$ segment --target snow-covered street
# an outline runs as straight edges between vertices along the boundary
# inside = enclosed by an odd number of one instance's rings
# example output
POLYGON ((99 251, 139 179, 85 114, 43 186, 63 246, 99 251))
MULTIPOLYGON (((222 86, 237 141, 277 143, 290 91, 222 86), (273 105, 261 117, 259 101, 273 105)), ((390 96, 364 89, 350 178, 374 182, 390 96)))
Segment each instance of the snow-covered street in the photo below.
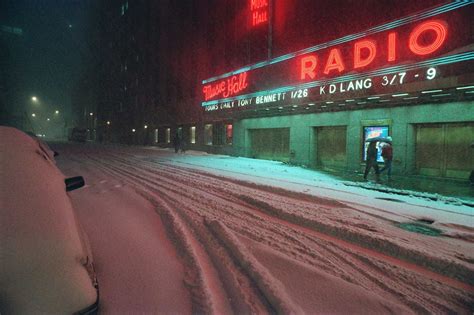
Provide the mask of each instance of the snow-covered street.
POLYGON ((81 175, 85 178, 86 187, 69 193, 74 208, 90 238, 100 289, 100 308, 102 314, 189 314, 193 313, 228 314, 270 313, 299 314, 326 314, 447 313, 472 314, 474 306, 474 207, 453 198, 439 198, 435 201, 422 196, 391 194, 355 186, 316 171, 270 161, 214 155, 193 151, 178 155, 168 149, 86 144, 56 144, 51 146, 61 154, 56 158, 58 168, 68 177, 81 175), (407 231, 398 227, 399 223, 415 223, 438 231, 440 236, 431 236, 407 231))

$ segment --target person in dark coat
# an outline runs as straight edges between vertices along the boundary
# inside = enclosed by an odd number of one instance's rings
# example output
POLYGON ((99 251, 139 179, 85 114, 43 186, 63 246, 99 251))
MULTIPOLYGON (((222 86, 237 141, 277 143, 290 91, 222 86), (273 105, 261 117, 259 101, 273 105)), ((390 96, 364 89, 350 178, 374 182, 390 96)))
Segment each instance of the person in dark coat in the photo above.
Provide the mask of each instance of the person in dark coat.
POLYGON ((181 145, 180 137, 178 133, 177 132, 173 138, 173 143, 175 151, 175 153, 178 153, 181 145))
POLYGON ((370 141, 368 148, 367 147, 366 162, 366 166, 364 174, 364 179, 367 180, 367 176, 370 171, 371 168, 374 168, 377 182, 379 181, 379 172, 380 174, 379 168, 377 162, 377 154, 378 152, 376 144, 378 144, 374 141, 372 141, 371 143, 370 141))
MULTIPOLYGON (((391 178, 392 163, 393 157, 393 148, 391 142, 386 142, 382 148, 382 150, 381 155, 384 160, 384 166, 380 171, 380 173, 385 172, 383 171, 387 170, 387 174, 389 181, 391 178)), ((387 141, 391 141, 391 137, 387 137, 387 141)))
POLYGON ((187 148, 186 149, 186 144, 187 144, 185 139, 181 139, 180 144, 180 149, 181 153, 185 154, 183 153, 185 153, 187 148))

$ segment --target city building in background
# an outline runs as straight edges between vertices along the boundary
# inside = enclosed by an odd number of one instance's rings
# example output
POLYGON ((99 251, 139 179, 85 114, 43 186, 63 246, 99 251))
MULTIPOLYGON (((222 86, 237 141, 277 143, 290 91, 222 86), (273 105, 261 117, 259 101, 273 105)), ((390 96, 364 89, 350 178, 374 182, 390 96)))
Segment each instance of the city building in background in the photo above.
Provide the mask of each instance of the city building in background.
POLYGON ((468 1, 374 1, 251 0, 161 1, 126 1, 104 0, 102 4, 100 64, 101 84, 96 121, 99 140, 170 147, 176 134, 185 141, 188 149, 281 161, 339 171, 360 171, 363 167, 367 137, 392 137, 394 150, 393 173, 467 179, 474 166, 474 155, 470 147, 474 140, 474 61, 472 20, 474 5, 468 1))

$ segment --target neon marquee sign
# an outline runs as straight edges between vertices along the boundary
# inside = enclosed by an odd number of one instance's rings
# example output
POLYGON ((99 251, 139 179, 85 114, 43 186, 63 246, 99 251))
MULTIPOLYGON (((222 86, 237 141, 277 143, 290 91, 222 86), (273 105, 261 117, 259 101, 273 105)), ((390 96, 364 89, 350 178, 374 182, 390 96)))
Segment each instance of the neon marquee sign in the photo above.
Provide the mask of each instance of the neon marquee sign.
MULTIPOLYGON (((360 32, 252 65, 227 73, 203 81, 203 107, 217 106, 223 108, 247 108, 261 104, 278 106, 288 104, 308 103, 320 100, 327 101, 341 93, 352 96, 402 91, 413 91, 436 85, 451 84, 457 80, 438 80, 438 78, 449 76, 453 78, 460 75, 466 78, 466 73, 472 73, 470 65, 474 64, 474 52, 472 48, 473 29, 468 27, 473 7, 471 2, 452 2, 360 32)), ((250 1, 251 7, 253 2, 256 11, 261 4, 265 9, 268 1, 250 1)))

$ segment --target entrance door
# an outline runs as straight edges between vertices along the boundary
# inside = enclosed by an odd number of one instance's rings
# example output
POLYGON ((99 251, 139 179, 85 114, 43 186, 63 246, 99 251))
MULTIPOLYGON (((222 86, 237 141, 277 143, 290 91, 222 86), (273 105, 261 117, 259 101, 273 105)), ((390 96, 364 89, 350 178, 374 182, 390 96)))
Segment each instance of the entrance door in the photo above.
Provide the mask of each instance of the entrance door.
POLYGON ((317 150, 317 165, 326 168, 339 168, 341 169, 346 167, 346 126, 333 126, 329 127, 320 127, 316 128, 317 150))
POLYGON ((290 128, 272 128, 270 129, 255 129, 249 130, 249 133, 251 145, 251 156, 256 158, 283 161, 287 162, 290 158, 289 149, 289 144, 290 128))
POLYGON ((445 124, 431 124, 417 125, 416 130, 416 169, 418 174, 424 175, 467 179, 470 173, 474 168, 474 148, 469 147, 474 141, 474 123, 449 123, 445 124))

